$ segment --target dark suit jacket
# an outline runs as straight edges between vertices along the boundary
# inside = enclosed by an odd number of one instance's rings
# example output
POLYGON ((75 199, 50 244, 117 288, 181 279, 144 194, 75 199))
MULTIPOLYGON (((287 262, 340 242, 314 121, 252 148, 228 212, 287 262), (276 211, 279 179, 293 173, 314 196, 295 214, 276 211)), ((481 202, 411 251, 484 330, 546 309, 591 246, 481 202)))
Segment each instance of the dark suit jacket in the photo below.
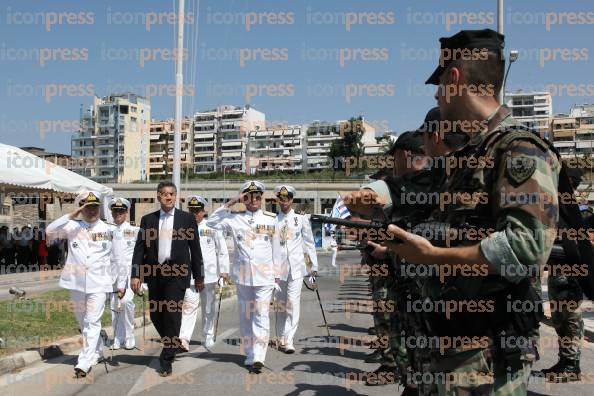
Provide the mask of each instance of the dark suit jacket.
MULTIPOLYGON (((176 268, 172 268, 170 275, 163 275, 175 278, 182 287, 186 288, 190 287, 190 274, 196 279, 203 278, 203 263, 199 240, 198 227, 194 215, 176 208, 174 213, 173 230, 170 261, 172 267, 176 264, 176 268), (185 272, 179 268, 186 268, 185 272)), ((131 278, 137 277, 148 283, 154 280, 158 276, 162 276, 161 271, 157 271, 158 262, 159 228, 160 210, 142 217, 139 231, 133 254, 131 278)))

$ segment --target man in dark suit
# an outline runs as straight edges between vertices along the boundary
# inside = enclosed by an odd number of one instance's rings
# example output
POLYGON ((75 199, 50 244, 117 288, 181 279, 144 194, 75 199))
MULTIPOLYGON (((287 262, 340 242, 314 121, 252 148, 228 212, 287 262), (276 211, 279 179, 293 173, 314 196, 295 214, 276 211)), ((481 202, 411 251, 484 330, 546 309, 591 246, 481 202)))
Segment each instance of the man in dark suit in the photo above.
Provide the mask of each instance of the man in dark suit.
POLYGON ((175 209, 177 189, 172 182, 161 182, 158 186, 158 200, 161 206, 160 210, 146 215, 142 217, 132 260, 131 285, 132 290, 137 293, 143 280, 148 284, 149 296, 150 317, 161 338, 163 349, 160 356, 160 376, 169 376, 172 371, 172 364, 177 350, 181 345, 178 335, 180 330, 182 307, 185 291, 190 285, 190 279, 193 274, 196 289, 200 291, 204 288, 203 266, 197 224, 194 215, 175 209))

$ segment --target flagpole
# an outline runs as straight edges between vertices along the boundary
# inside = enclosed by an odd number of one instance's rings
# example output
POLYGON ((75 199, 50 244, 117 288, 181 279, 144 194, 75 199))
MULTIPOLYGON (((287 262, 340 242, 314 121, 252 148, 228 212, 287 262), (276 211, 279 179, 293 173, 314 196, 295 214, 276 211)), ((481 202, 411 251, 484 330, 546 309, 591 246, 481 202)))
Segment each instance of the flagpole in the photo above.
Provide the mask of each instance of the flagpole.
POLYGON ((173 182, 176 186, 178 192, 175 205, 179 208, 179 202, 181 190, 180 170, 181 162, 181 129, 182 107, 183 79, 183 43, 184 21, 184 12, 185 0, 179 0, 178 21, 177 49, 176 60, 176 91, 175 114, 174 148, 173 167, 173 182))

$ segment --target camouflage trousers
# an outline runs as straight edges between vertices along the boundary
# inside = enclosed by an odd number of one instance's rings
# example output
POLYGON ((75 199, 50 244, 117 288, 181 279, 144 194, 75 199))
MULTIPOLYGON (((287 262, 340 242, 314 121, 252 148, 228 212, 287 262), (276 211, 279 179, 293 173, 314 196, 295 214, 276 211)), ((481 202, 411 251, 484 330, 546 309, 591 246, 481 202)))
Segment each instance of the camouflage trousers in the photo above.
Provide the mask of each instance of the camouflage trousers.
POLYGON ((386 305, 388 296, 388 286, 386 277, 376 276, 371 276, 370 280, 372 292, 372 299, 375 307, 373 313, 374 325, 378 338, 382 335, 386 340, 389 336, 390 322, 390 317, 389 312, 385 312, 381 307, 386 305))
POLYGON ((513 369, 505 365, 499 351, 489 348, 485 349, 471 350, 457 353, 453 355, 433 357, 432 366, 432 379, 436 385, 438 396, 480 396, 495 395, 518 396, 527 394, 527 386, 533 362, 530 358, 521 361, 520 367, 513 369))
POLYGON ((579 304, 582 296, 581 289, 575 280, 562 277, 550 276, 548 279, 548 287, 549 299, 551 302, 551 317, 553 326, 558 336, 559 357, 574 360, 579 360, 581 353, 580 349, 584 334, 584 325, 582 317, 582 310, 579 304))
POLYGON ((390 325, 389 330, 389 349, 387 353, 390 357, 400 369, 403 374, 407 369, 410 366, 409 357, 407 352, 406 345, 403 341, 402 335, 403 329, 402 315, 397 308, 397 301, 398 295, 395 282, 392 278, 388 283, 387 299, 389 310, 390 325))

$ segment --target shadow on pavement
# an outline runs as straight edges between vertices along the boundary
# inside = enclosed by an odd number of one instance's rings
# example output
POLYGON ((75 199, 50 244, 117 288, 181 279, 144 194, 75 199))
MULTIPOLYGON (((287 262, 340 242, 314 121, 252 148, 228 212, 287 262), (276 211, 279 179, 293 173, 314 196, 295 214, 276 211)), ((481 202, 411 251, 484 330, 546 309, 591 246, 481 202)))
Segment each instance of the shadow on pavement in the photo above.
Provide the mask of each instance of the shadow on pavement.
POLYGON ((331 395, 335 396, 342 395, 358 395, 358 393, 351 389, 347 389, 341 386, 333 385, 325 385, 303 384, 295 384, 296 389, 291 392, 286 394, 288 396, 297 396, 302 394, 305 392, 313 392, 312 395, 331 395))

